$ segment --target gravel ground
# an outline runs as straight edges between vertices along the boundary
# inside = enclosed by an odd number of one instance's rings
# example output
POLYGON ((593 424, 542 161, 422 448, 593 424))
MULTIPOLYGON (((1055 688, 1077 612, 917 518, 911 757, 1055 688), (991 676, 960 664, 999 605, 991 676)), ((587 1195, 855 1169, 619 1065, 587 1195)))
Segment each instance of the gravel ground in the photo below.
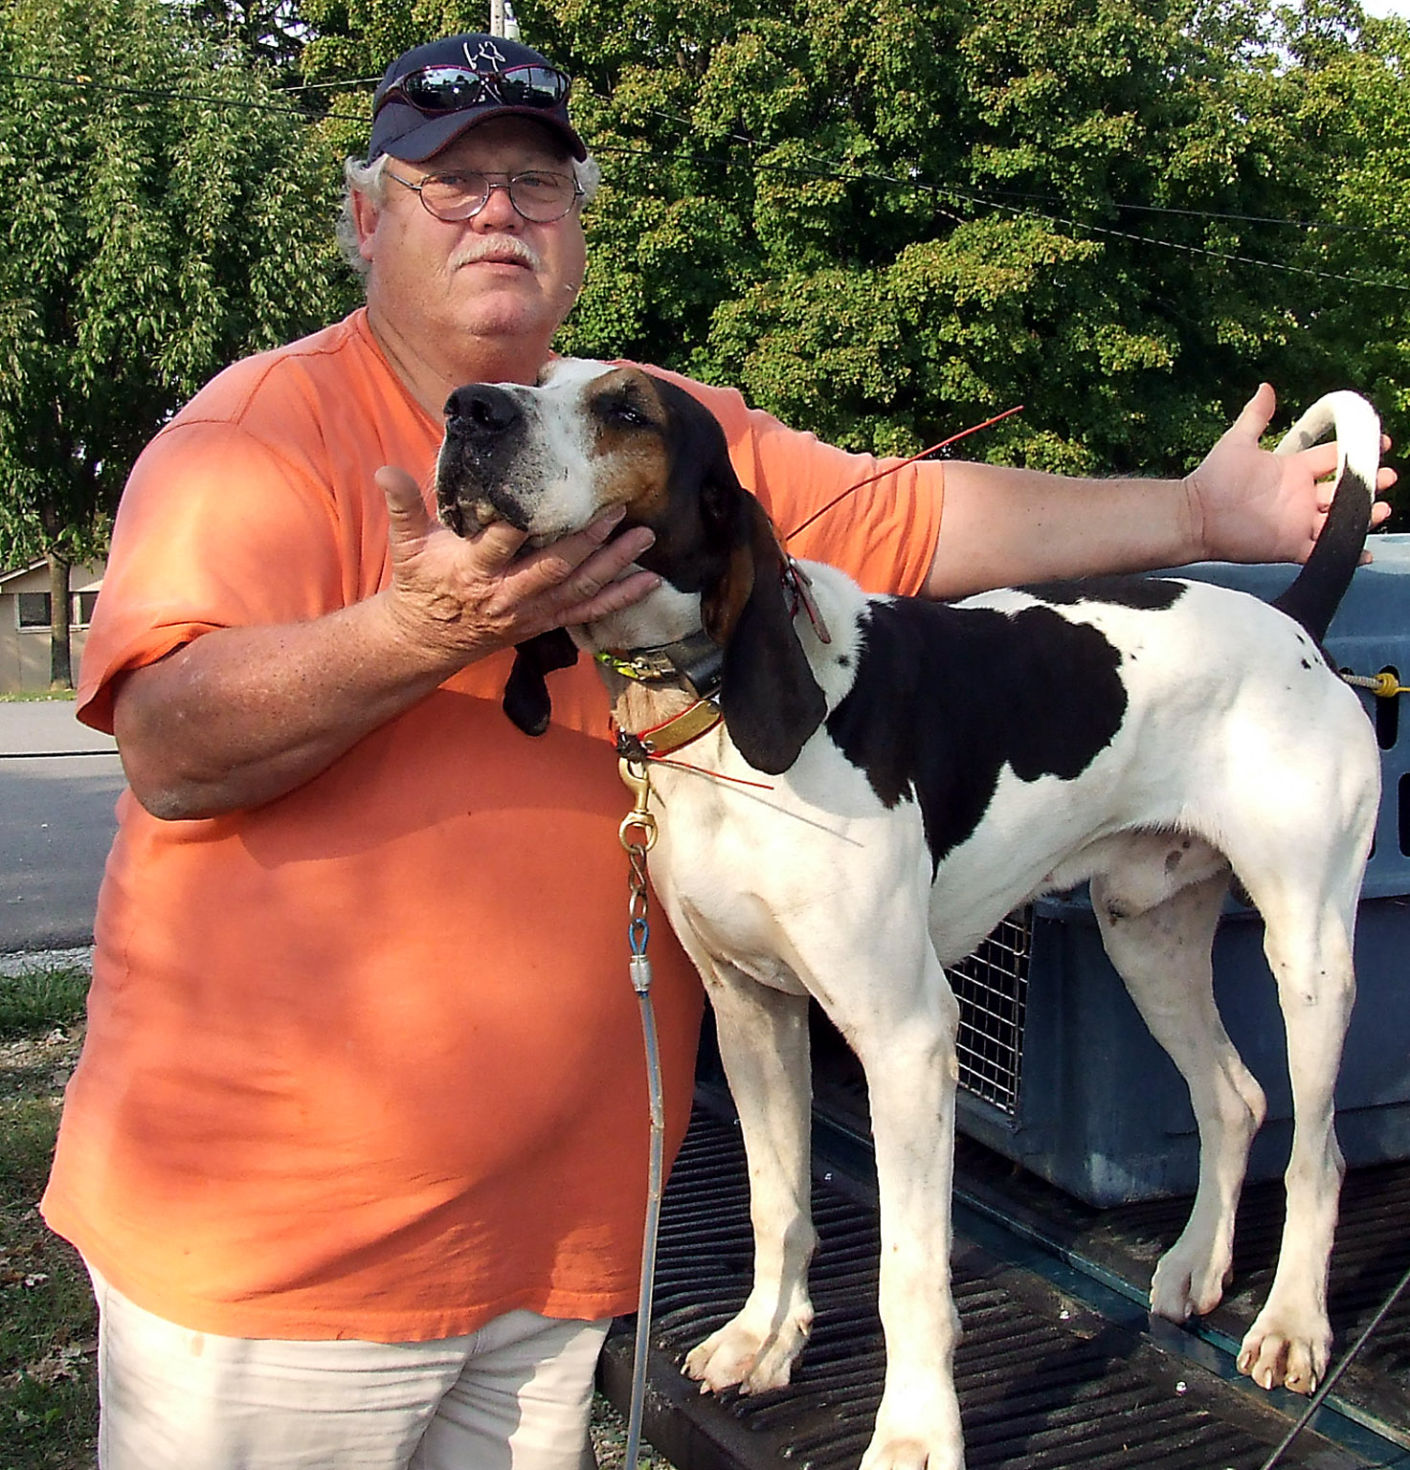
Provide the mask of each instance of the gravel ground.
MULTIPOLYGON (((591 1440, 600 1470, 624 1470, 627 1435, 627 1422, 606 1398, 599 1394, 595 1396, 591 1428, 591 1440)), ((654 1452, 648 1444, 642 1443, 638 1464, 641 1470, 673 1470, 671 1463, 654 1452)))
POLYGON ((76 966, 87 968, 91 966, 93 951, 92 946, 82 948, 28 952, 0 953, 0 977, 12 977, 28 971, 36 970, 66 968, 76 966))

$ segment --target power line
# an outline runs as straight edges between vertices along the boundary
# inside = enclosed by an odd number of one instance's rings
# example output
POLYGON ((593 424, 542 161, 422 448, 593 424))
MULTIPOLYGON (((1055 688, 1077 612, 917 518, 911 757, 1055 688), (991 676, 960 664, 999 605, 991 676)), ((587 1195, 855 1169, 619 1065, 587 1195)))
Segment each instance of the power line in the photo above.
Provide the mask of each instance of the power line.
MULTIPOLYGON (((1392 225, 1363 226, 1331 221, 1310 221, 1142 204, 1110 199, 1108 207, 1125 212, 1140 212, 1181 216, 1204 220, 1271 225, 1308 231, 1320 230, 1381 236, 1388 232, 1401 235, 1406 232, 1392 225)), ((960 187, 944 184, 925 183, 914 178, 908 180, 878 173, 839 172, 831 160, 819 160, 818 172, 804 176, 859 181, 880 181, 896 186, 936 191, 960 187)), ((990 192, 1000 197, 1043 202, 1061 203, 1057 196, 999 189, 990 192)), ((690 120, 663 109, 646 109, 652 115, 677 124, 689 134, 694 129, 690 120)), ((770 146, 743 134, 732 132, 725 135, 725 139, 755 150, 770 146)), ((1003 207, 995 200, 987 200, 995 207, 1003 207)), ((791 170, 777 169, 781 172, 804 172, 798 169, 791 170)), ((594 93, 601 102, 611 100, 594 93)))
MULTIPOLYGON (((1036 218, 1065 229, 1291 275, 1403 293, 1410 292, 1410 285, 1344 274, 1134 233, 1029 207, 1025 209, 944 183, 934 183, 915 177, 905 179, 874 171, 843 170, 824 159, 813 168, 752 164, 756 171, 843 182, 883 184, 1018 218, 1036 218)), ((279 113, 309 120, 303 109, 274 103, 94 80, 85 76, 62 78, 40 74, 0 71, 0 80, 40 82, 57 87, 67 86, 169 103, 184 102, 279 113)), ((1178 214, 1196 219, 1270 224, 1309 231, 1324 228, 1377 234, 1369 227, 1224 214, 1211 211, 1179 210, 1113 201, 1113 207, 1124 210, 1178 214)), ((667 156, 684 161, 727 168, 735 166, 732 158, 677 150, 667 156)), ((660 159, 661 151, 606 145, 594 151, 660 159)), ((330 111, 320 118, 366 124, 366 116, 330 111)), ((728 139, 756 151, 765 145, 739 134, 728 134, 728 139)), ((654 114, 689 128, 689 120, 655 109, 654 114)), ((326 85, 330 87, 374 84, 374 78, 326 85)), ((1019 195, 1038 201, 1051 196, 1019 195)), ((326 84, 309 84, 308 91, 326 84)))
MULTIPOLYGON (((1033 209, 1022 209, 985 196, 968 193, 952 185, 934 184, 918 179, 902 179, 876 173, 847 172, 822 168, 812 170, 774 166, 772 172, 845 182, 877 182, 959 202, 969 206, 1022 218, 1039 219, 1074 232, 1083 231, 1149 246, 1296 275, 1400 292, 1410 292, 1410 285, 1331 272, 1120 230, 1033 209)), ((658 160, 663 156, 659 151, 609 145, 593 150, 597 153, 615 153, 658 160)), ((666 156, 689 162, 719 164, 727 167, 730 160, 678 151, 666 156)), ((1199 218, 1220 219, 1226 216, 1193 213, 1199 218)), ((950 214, 959 223, 962 217, 950 214)))
MULTIPOLYGON (((158 87, 144 87, 128 83, 98 82, 84 75, 63 78, 31 73, 0 71, 0 81, 27 81, 44 83, 55 88, 72 87, 81 90, 147 99, 165 103, 183 102, 287 114, 308 123, 309 115, 303 109, 271 102, 249 100, 219 95, 172 90, 158 87)), ((322 115, 365 125, 366 118, 360 115, 330 113, 322 115)))

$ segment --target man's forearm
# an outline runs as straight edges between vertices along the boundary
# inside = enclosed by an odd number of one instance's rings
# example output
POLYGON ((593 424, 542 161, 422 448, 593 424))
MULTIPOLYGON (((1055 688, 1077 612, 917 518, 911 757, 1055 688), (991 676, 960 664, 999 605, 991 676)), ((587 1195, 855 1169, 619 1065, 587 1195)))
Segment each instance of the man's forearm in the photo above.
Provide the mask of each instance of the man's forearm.
POLYGON ((377 479, 387 496, 392 584, 371 598, 307 622, 220 629, 204 635, 159 662, 128 674, 115 692, 114 727, 132 790, 148 810, 165 819, 208 817, 274 800, 319 774, 364 736, 406 710, 462 667, 550 628, 585 622, 628 606, 659 584, 659 577, 633 567, 655 537, 641 526, 610 538, 621 508, 542 548, 528 549, 524 533, 499 524, 466 541, 430 519, 417 484, 400 470, 383 469, 377 479))
POLYGON ((115 731, 133 794, 155 815, 169 820, 207 817, 273 800, 316 776, 365 735, 415 704, 468 660, 418 647, 403 636, 388 613, 385 594, 324 617, 291 625, 221 629, 202 636, 161 661, 127 675, 118 689, 114 710, 115 731))
MULTIPOLYGON (((942 526, 926 590, 935 597, 954 597, 993 587, 1067 577, 1142 570, 1206 559, 1240 562, 1298 562, 1307 559, 1324 523, 1337 456, 1335 443, 1323 443, 1293 453, 1275 454, 1260 446, 1277 404, 1272 388, 1264 383, 1202 461, 1182 480, 1073 480, 993 466, 959 463, 946 466, 942 526)), ((1380 468, 1376 489, 1384 492, 1396 481, 1393 471, 1380 468)), ((1379 501, 1372 508, 1372 525, 1381 524, 1390 509, 1379 501)))
POLYGON ((947 466, 942 525, 927 587, 930 596, 952 598, 995 587, 1083 575, 1131 571, 1185 563, 1201 554, 1201 532, 1186 482, 1167 480, 1079 480, 979 464, 955 463, 947 466))

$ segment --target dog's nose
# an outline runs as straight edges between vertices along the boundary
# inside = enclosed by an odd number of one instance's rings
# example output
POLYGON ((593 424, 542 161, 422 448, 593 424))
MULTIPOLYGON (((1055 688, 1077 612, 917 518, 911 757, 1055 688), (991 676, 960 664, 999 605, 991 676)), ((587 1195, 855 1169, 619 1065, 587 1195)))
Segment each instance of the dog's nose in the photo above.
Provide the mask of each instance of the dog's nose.
POLYGON ((445 406, 445 414, 449 426, 478 437, 500 436, 522 420, 522 410, 506 390, 491 385, 473 384, 459 388, 451 394, 445 406))

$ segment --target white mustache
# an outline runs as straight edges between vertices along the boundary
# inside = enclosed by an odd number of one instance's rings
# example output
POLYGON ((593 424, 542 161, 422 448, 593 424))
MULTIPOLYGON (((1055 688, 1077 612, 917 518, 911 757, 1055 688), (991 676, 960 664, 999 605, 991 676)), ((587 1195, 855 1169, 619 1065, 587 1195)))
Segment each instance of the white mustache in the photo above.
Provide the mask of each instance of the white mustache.
POLYGON ((533 270, 540 270, 542 263, 540 255, 528 242, 516 236, 507 234, 500 236, 491 235, 472 237, 451 256, 450 265, 456 268, 490 258, 501 260, 509 259, 521 262, 533 270))

